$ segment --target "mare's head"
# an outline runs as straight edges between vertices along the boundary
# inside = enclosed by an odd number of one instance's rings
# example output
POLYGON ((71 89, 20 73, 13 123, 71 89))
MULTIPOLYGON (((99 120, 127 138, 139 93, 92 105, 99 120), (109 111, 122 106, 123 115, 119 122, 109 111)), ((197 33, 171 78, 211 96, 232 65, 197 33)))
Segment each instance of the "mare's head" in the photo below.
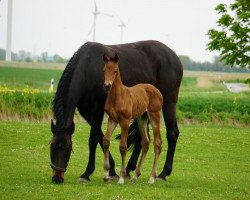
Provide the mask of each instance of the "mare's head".
POLYGON ((114 58, 109 58, 105 53, 103 56, 103 60, 105 64, 104 67, 103 71, 104 73, 104 86, 106 90, 106 91, 110 91, 110 90, 115 79, 118 73, 119 73, 118 62, 119 59, 117 54, 116 53, 114 58))
POLYGON ((50 147, 51 167, 53 171, 52 180, 52 182, 57 183, 62 183, 64 180, 64 174, 66 171, 69 159, 71 154, 72 148, 72 139, 71 137, 74 131, 74 121, 70 126, 66 128, 60 129, 54 124, 52 120, 51 121, 51 130, 53 135, 50 147))

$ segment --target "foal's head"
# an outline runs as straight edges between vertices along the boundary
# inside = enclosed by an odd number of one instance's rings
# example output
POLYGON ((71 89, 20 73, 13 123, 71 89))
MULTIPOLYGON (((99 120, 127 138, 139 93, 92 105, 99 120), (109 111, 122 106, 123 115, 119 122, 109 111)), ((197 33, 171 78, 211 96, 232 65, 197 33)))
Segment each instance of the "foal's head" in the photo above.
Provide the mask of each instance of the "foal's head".
POLYGON ((105 63, 103 71, 104 73, 104 86, 106 90, 106 91, 110 91, 111 88, 114 81, 117 76, 118 72, 119 74, 118 61, 119 59, 117 54, 116 53, 114 58, 109 58, 105 53, 103 56, 103 60, 105 63))

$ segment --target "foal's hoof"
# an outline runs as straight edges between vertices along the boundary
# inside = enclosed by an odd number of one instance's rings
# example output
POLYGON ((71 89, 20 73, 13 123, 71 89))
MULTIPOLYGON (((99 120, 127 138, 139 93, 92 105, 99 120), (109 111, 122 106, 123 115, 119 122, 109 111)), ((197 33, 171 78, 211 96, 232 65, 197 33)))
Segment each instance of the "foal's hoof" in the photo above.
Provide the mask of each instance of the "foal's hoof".
POLYGON ((131 182, 136 182, 138 178, 136 176, 132 176, 134 177, 131 177, 130 181, 131 179, 131 182))
POLYGON ((155 178, 151 177, 150 178, 148 182, 150 184, 154 184, 155 182, 155 178))
POLYGON ((119 180, 119 176, 117 175, 113 176, 109 176, 109 179, 112 180, 118 181, 119 180))
POLYGON ((86 183, 90 182, 90 179, 88 178, 89 179, 80 177, 79 179, 79 183, 86 183))
POLYGON ((117 183, 122 185, 123 183, 124 185, 124 178, 122 178, 120 177, 117 183))

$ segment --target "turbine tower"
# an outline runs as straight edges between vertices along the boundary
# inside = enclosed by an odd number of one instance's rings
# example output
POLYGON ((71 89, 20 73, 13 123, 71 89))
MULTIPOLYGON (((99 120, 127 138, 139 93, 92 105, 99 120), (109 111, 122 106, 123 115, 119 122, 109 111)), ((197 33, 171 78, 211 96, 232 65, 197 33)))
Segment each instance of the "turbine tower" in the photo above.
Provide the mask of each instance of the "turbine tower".
POLYGON ((122 45, 123 41, 123 35, 124 29, 126 26, 122 20, 118 17, 118 18, 120 22, 121 23, 117 25, 119 26, 121 30, 120 35, 120 42, 122 45))
POLYGON ((106 13, 104 13, 99 11, 95 0, 94 1, 94 6, 95 6, 93 14, 94 15, 94 19, 93 24, 90 30, 88 36, 93 30, 93 37, 92 35, 93 39, 92 37, 93 42, 95 42, 96 34, 96 24, 97 16, 101 14, 102 15, 109 16, 107 17, 112 17, 114 16, 106 13))
POLYGON ((13 6, 12 0, 8 0, 8 10, 7 25, 7 37, 6 52, 6 61, 11 61, 11 50, 12 34, 12 4, 13 6))

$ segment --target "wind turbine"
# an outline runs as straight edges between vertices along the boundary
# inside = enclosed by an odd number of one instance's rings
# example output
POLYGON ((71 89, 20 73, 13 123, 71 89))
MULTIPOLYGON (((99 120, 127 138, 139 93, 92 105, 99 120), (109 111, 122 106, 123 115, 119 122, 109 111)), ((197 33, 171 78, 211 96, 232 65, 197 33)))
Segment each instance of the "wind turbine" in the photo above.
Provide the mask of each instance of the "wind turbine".
POLYGON ((11 44, 12 40, 11 42, 12 38, 12 4, 13 6, 12 0, 8 0, 8 10, 7 25, 7 37, 6 52, 6 61, 11 61, 11 44))
POLYGON ((97 17, 98 15, 102 15, 110 17, 112 17, 114 16, 106 13, 104 13, 99 11, 95 0, 94 1, 94 7, 95 5, 93 15, 94 15, 94 19, 93 24, 88 34, 89 36, 90 34, 93 30, 93 39, 92 39, 94 43, 96 36, 96 23, 97 17))
POLYGON ((124 42, 123 41, 123 33, 124 29, 126 26, 122 20, 118 17, 118 18, 120 22, 121 23, 117 25, 119 26, 121 30, 120 37, 120 43, 124 42))

